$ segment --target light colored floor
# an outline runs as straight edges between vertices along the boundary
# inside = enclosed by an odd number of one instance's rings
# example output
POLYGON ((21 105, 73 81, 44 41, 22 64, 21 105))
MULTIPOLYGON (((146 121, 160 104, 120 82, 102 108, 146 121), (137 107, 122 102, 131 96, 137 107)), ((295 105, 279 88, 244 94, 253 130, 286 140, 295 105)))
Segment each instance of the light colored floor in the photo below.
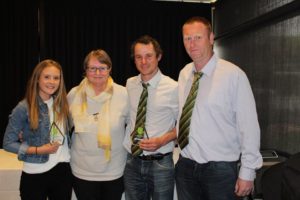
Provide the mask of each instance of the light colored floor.
MULTIPOLYGON (((0 200, 20 200, 19 193, 19 185, 21 173, 23 165, 23 163, 17 159, 17 155, 12 153, 7 152, 2 149, 0 149, 0 200)), ((179 155, 179 150, 176 148, 173 155, 174 161, 176 163, 178 159, 179 155)), ((176 189, 174 192, 174 200, 177 200, 176 189)), ((77 200, 73 192, 72 199, 73 200, 77 200)), ((125 199, 123 195, 122 200, 124 200, 125 199)))
POLYGON ((2 149, 0 149, 0 200, 20 200, 19 193, 19 185, 21 173, 22 166, 23 166, 22 162, 18 161, 16 154, 11 153, 7 152, 2 149))

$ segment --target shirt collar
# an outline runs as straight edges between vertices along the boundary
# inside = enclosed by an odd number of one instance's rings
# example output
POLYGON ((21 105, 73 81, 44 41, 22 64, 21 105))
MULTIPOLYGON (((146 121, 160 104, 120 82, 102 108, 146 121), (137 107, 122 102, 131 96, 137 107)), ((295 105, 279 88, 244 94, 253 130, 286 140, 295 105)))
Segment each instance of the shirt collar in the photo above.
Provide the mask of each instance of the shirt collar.
MULTIPOLYGON (((217 60, 218 59, 215 53, 213 55, 208 62, 202 69, 201 72, 202 70, 203 74, 210 77, 213 73, 214 70, 216 66, 217 60)), ((192 73, 196 71, 195 65, 193 65, 193 68, 192 73)))
MULTIPOLYGON (((150 84, 148 85, 154 88, 156 88, 158 85, 162 75, 161 71, 158 69, 157 73, 147 82, 146 83, 150 84)), ((142 83, 143 82, 141 78, 141 74, 139 74, 137 78, 137 82, 136 84, 138 85, 142 83)))

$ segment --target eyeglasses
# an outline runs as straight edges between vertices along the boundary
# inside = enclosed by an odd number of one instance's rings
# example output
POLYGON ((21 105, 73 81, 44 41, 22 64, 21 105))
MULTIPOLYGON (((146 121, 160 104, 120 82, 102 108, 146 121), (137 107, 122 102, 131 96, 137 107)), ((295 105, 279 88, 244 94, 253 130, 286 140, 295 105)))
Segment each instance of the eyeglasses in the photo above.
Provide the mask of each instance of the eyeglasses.
POLYGON ((90 66, 92 67, 87 67, 87 70, 90 72, 95 73, 98 69, 99 71, 100 72, 107 72, 110 68, 106 66, 102 66, 98 67, 90 66))
POLYGON ((196 35, 192 36, 184 36, 183 40, 184 38, 184 41, 188 42, 193 41, 198 41, 203 37, 199 35, 196 35))

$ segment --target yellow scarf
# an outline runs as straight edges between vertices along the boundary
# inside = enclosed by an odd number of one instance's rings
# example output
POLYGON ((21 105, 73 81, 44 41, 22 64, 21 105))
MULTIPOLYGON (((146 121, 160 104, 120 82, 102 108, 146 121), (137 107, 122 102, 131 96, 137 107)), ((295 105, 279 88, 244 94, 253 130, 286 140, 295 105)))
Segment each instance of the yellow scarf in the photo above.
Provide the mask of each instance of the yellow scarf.
POLYGON ((98 122, 98 132, 97 137, 98 147, 104 149, 105 151, 105 157, 109 162, 111 155, 111 146, 110 123, 110 103, 113 92, 113 79, 109 76, 106 88, 100 95, 96 96, 92 86, 89 85, 87 78, 83 79, 79 86, 75 97, 74 100, 77 99, 77 103, 80 98, 81 105, 80 107, 80 111, 82 114, 86 113, 87 107, 88 107, 87 102, 87 96, 95 101, 100 102, 98 103, 103 105, 102 106, 99 112, 101 117, 100 118, 98 122))

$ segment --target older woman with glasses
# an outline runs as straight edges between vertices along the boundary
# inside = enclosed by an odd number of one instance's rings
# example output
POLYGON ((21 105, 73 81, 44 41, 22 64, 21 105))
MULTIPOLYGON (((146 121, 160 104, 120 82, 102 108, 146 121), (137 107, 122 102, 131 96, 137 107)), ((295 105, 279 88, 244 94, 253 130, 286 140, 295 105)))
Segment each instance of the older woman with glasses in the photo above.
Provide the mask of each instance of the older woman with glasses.
POLYGON ((70 109, 75 129, 75 133, 72 138, 71 159, 71 166, 74 177, 74 190, 76 195, 79 200, 99 199, 120 200, 124 189, 123 182, 123 175, 126 159, 126 152, 122 146, 129 109, 128 108, 128 96, 125 88, 115 83, 110 75, 112 68, 112 63, 110 57, 104 50, 98 49, 90 52, 85 58, 84 63, 85 77, 78 86, 74 87, 68 94, 70 109))

